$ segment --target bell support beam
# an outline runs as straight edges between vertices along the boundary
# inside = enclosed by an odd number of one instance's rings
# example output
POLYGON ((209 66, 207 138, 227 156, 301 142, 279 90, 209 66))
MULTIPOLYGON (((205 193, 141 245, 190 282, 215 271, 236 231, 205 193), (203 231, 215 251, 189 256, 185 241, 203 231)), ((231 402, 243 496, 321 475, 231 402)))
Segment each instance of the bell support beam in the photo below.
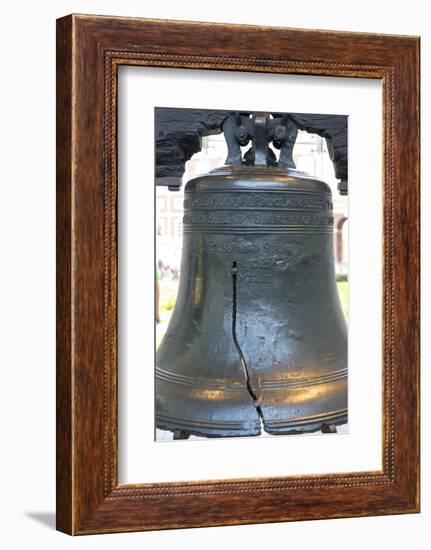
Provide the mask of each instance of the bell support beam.
MULTIPOLYGON (((201 151, 203 137, 214 134, 224 133, 228 149, 227 165, 238 165, 242 164, 241 146, 247 145, 253 137, 255 112, 239 112, 224 110, 207 110, 176 108, 155 108, 156 134, 155 138, 156 174, 156 186, 168 186, 170 190, 178 190, 181 186, 186 163, 196 153, 201 151)), ((335 176, 339 181, 338 188, 341 195, 348 195, 347 140, 347 115, 321 115, 294 113, 282 113, 272 112, 267 114, 272 116, 267 123, 267 137, 280 151, 279 167, 294 168, 292 153, 297 135, 298 129, 313 133, 325 138, 330 157, 334 165, 335 176)))

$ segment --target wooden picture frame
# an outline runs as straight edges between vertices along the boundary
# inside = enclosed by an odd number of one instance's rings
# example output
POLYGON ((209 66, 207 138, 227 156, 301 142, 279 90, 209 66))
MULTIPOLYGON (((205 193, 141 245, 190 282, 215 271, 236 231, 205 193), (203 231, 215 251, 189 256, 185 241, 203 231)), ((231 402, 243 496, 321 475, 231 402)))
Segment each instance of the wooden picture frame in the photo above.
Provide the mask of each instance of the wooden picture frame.
POLYGON ((82 534, 405 513, 419 512, 419 37, 415 37, 109 17, 71 15, 57 20, 57 528, 68 534, 82 534), (117 468, 117 277, 116 232, 117 68, 126 65, 332 76, 381 79, 383 86, 384 169, 383 174, 384 217, 383 228, 383 469, 379 471, 285 477, 135 485, 118 485, 117 468))

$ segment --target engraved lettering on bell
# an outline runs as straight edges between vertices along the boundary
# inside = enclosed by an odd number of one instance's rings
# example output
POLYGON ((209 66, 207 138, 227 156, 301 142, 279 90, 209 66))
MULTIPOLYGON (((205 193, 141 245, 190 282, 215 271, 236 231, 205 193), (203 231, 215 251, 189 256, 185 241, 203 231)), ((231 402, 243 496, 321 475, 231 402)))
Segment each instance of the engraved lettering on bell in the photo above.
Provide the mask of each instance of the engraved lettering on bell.
POLYGON ((177 300, 166 334, 157 351, 156 365, 156 428, 177 433, 210 437, 253 436, 266 432, 272 435, 314 432, 347 422, 347 327, 338 296, 334 266, 332 194, 329 185, 291 167, 292 161, 277 162, 269 151, 269 141, 276 139, 280 148, 291 131, 271 130, 277 126, 266 114, 254 113, 247 118, 243 115, 231 119, 223 125, 228 140, 230 164, 189 180, 185 189, 183 228, 184 232, 180 282, 177 300), (245 158, 241 157, 238 141, 252 144, 245 158))
MULTIPOLYGON (((287 197, 276 194, 272 196, 265 194, 261 196, 255 196, 254 194, 244 193, 240 196, 229 197, 229 195, 213 197, 207 197, 191 196, 184 200, 184 209, 196 209, 211 208, 228 209, 236 208, 274 208, 297 209, 321 209, 328 210, 332 209, 332 204, 329 200, 310 197, 287 197)), ((194 195, 190 192, 189 195, 194 195)))
POLYGON ((229 225, 233 226, 238 225, 328 225, 333 226, 333 216, 321 215, 279 214, 263 212, 258 214, 252 211, 248 214, 244 214, 220 212, 216 214, 211 214, 207 213, 186 214, 183 218, 183 222, 184 226, 201 225, 229 225))

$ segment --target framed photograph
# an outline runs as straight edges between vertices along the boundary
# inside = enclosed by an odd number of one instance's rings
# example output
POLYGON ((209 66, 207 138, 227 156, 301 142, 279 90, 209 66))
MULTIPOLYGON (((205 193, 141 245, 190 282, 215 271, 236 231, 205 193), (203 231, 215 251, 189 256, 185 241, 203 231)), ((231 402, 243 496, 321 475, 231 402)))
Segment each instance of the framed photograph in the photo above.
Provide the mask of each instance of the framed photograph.
POLYGON ((419 512, 419 37, 126 18, 72 15, 57 20, 57 528, 70 535, 419 512))

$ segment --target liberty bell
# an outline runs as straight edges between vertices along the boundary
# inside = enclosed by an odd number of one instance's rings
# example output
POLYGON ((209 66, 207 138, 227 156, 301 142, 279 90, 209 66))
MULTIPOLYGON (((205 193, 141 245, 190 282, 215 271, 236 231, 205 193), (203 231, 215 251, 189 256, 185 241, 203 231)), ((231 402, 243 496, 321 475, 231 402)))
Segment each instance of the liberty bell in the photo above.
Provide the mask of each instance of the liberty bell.
POLYGON ((185 189, 181 274, 177 301, 165 336, 156 354, 156 427, 187 437, 192 434, 207 437, 254 436, 264 431, 274 435, 336 430, 335 426, 347 423, 347 328, 338 296, 334 266, 332 196, 327 184, 295 169, 291 154, 298 130, 285 117, 271 118, 262 112, 245 117, 237 113, 226 119, 222 127, 229 148, 226 165, 189 181, 185 189), (243 158, 240 147, 250 141, 251 146, 243 158), (270 143, 280 150, 278 162, 270 143))

